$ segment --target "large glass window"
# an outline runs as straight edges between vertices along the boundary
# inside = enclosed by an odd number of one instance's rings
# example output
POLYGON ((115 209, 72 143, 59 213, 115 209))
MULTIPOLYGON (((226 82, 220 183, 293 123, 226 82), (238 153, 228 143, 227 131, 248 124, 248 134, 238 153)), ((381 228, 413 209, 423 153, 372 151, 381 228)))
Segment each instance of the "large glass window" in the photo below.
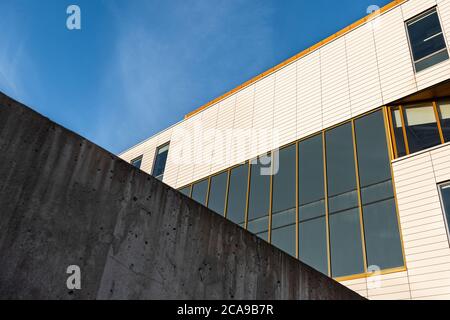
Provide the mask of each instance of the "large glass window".
POLYGON ((249 195, 248 220, 248 230, 256 234, 260 237, 266 240, 268 239, 268 218, 270 202, 270 188, 271 174, 270 170, 271 156, 269 155, 259 156, 257 159, 251 161, 251 175, 249 195))
POLYGON ((294 256, 296 255, 296 192, 296 145, 294 144, 282 149, 278 152, 274 152, 273 186, 272 215, 272 230, 271 243, 277 247, 294 256))
POLYGON ((438 102, 438 107, 441 121, 441 125, 442 131, 445 141, 446 142, 450 142, 450 100, 446 99, 447 100, 442 100, 438 102))
POLYGON ((299 142, 298 154, 299 208, 299 256, 300 260, 320 271, 325 274, 328 274, 328 268, 326 224, 324 177, 323 144, 322 135, 321 134, 299 142))
POLYGON ((433 105, 429 103, 413 106, 405 107, 405 126, 410 153, 413 153, 437 145, 441 143, 434 110, 433 105))
POLYGON ((165 169, 168 154, 169 148, 169 144, 165 144, 167 145, 162 146, 157 149, 155 162, 154 163, 153 171, 152 175, 158 179, 162 181, 165 169))
POLYGON ((227 186, 228 172, 225 172, 218 175, 211 177, 209 196, 208 203, 208 207, 217 213, 224 215, 225 202, 226 192, 227 186))
POLYGON ((445 214, 445 219, 447 223, 447 230, 450 230, 450 184, 440 185, 441 199, 445 214))
POLYGON ((416 72, 418 72, 436 64, 446 60, 449 58, 444 37, 438 15, 435 8, 407 22, 407 27, 410 45, 416 72))
POLYGON ((355 130, 362 203, 367 261, 369 266, 377 266, 381 269, 384 269, 403 266, 403 257, 393 190, 383 116, 380 110, 364 117, 355 120, 355 130))
POLYGON ((352 127, 352 123, 347 123, 326 132, 326 149, 328 192, 328 200, 329 216, 331 263, 332 277, 340 277, 364 272, 364 263, 362 251, 362 244, 360 218, 356 185, 356 170, 355 166, 352 127))
POLYGON ((130 163, 135 167, 139 169, 141 168, 142 160, 142 156, 141 156, 137 158, 132 160, 130 163))
POLYGON ((192 185, 192 199, 193 199, 203 205, 205 205, 208 188, 208 179, 206 179, 192 185))
POLYGON ((234 168, 230 172, 230 178, 228 195, 227 206, 227 218, 237 224, 243 225, 245 221, 245 215, 247 196, 248 172, 248 164, 244 164, 234 168))

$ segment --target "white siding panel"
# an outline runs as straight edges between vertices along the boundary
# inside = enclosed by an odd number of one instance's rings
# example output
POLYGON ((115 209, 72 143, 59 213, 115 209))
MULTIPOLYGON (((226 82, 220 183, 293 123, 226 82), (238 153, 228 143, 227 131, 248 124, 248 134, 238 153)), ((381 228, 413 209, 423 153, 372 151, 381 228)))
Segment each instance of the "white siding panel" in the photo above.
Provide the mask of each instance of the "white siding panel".
POLYGON ((411 298, 418 299, 434 296, 442 296, 450 293, 450 250, 448 237, 436 184, 441 181, 435 179, 439 171, 445 172, 440 176, 444 179, 450 179, 450 172, 446 172, 445 166, 440 171, 435 168, 445 162, 450 164, 450 145, 444 145, 421 153, 394 161, 393 166, 395 183, 401 192, 397 193, 400 220, 403 233, 405 256, 408 272, 409 284, 411 288, 411 298))
POLYGON ((231 149, 231 163, 233 164, 243 162, 250 158, 251 154, 251 134, 253 122, 254 94, 255 86, 253 85, 238 92, 236 96, 236 103, 233 130, 233 135, 231 149))
POLYGON ((200 113, 188 119, 183 123, 185 125, 174 128, 174 136, 177 143, 177 150, 176 160, 179 166, 177 182, 177 187, 181 187, 189 183, 193 182, 193 178, 195 161, 195 143, 198 143, 198 138, 195 133, 201 125, 201 113, 200 113))
POLYGON ((346 41, 344 36, 332 42, 321 49, 321 65, 322 87, 323 124, 324 127, 328 127, 343 121, 351 117, 350 99, 346 46, 346 41))
POLYGON ((271 75, 255 83, 255 102, 253 115, 252 138, 252 147, 256 147, 251 149, 251 158, 265 152, 270 151, 272 146, 271 144, 272 140, 272 131, 274 123, 274 103, 275 81, 275 75, 271 75))
POLYGON ((402 11, 398 9, 387 12, 373 22, 379 70, 381 82, 382 93, 385 104, 403 97, 416 91, 417 89, 411 57, 408 43, 406 33, 402 11))
POLYGON ((379 74, 378 71, 378 64, 372 27, 372 23, 368 23, 346 35, 346 40, 348 63, 348 67, 350 94, 352 112, 352 116, 356 116, 382 105, 382 99, 379 74))
POLYGON ((297 138, 300 139, 323 129, 322 116, 322 94, 320 52, 319 50, 297 61, 297 138))
POLYGON ((278 137, 278 141, 279 145, 284 145, 295 140, 296 140, 297 112, 297 64, 293 63, 282 69, 276 73, 275 88, 274 120, 274 137, 278 137))
POLYGON ((200 133, 199 132, 200 138, 199 142, 196 146, 195 152, 196 156, 193 179, 197 180, 206 176, 210 174, 216 135, 215 136, 215 131, 217 122, 218 110, 221 104, 217 104, 205 110, 202 114, 200 133))
POLYGON ((214 142, 214 146, 212 162, 211 173, 217 172, 232 166, 230 154, 231 152, 231 143, 233 135, 233 124, 235 115, 236 95, 234 95, 221 102, 218 110, 217 123, 216 127, 217 131, 214 142))
POLYGON ((432 7, 436 5, 436 0, 410 0, 401 5, 402 11, 403 9, 403 14, 405 21, 415 16, 432 7))

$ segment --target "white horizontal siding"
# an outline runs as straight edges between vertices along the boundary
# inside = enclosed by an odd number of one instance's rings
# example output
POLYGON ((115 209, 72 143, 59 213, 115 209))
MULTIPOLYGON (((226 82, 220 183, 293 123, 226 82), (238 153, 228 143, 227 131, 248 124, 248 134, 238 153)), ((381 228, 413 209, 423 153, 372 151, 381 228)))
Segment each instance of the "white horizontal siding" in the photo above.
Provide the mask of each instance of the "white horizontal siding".
POLYGON ((442 182, 450 179, 450 170, 447 169, 450 162, 450 145, 444 145, 422 153, 397 160, 393 163, 394 178, 398 192, 397 196, 401 226, 402 230, 409 283, 412 299, 429 298, 433 296, 440 297, 450 293, 450 247, 437 185, 442 182), (442 166, 442 163, 447 163, 447 166, 442 166))

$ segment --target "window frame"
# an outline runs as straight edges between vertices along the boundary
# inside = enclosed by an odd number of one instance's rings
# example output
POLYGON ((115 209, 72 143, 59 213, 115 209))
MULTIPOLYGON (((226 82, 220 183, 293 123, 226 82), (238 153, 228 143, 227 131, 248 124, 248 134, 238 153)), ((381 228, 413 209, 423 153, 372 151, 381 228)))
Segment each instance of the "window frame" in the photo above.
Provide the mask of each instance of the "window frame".
POLYGON ((407 134, 406 129, 406 119, 405 110, 409 108, 422 107, 420 104, 428 103, 432 105, 433 109, 440 141, 441 142, 435 146, 442 145, 446 143, 450 143, 450 141, 446 141, 443 133, 441 116, 439 110, 439 102, 443 100, 450 100, 450 96, 443 96, 438 98, 424 99, 419 100, 414 102, 410 102, 405 104, 392 105, 387 107, 388 111, 388 124, 390 132, 390 136, 391 144, 393 151, 394 159, 396 159, 419 153, 432 147, 425 149, 419 151, 411 152, 407 134), (393 116, 393 111, 398 110, 400 114, 401 120, 402 128, 402 136, 405 146, 405 150, 406 154, 402 156, 398 156, 398 148, 394 130, 395 130, 395 126, 393 116))
POLYGON ((130 164, 134 167, 141 170, 142 165, 143 155, 141 155, 135 158, 130 161, 130 164), (134 163, 138 161, 142 161, 141 162, 139 167, 136 167, 134 163))
MULTIPOLYGON (((450 189, 450 181, 446 181, 446 182, 439 183, 437 186, 439 195, 440 202, 442 209, 443 216, 447 233, 447 238, 450 246, 450 224, 449 226, 450 221, 447 218, 447 213, 443 199, 442 193, 442 189, 445 187, 449 187, 450 189)), ((448 214, 450 215, 450 211, 448 214)))
POLYGON ((168 155, 170 148, 170 141, 158 146, 155 150, 155 151, 152 168, 152 176, 161 181, 163 181, 163 179, 167 163, 168 155), (164 170, 163 173, 157 176, 154 175, 155 166, 159 152, 160 149, 164 148, 167 147, 167 155, 166 162, 164 166, 164 170), (161 177, 161 179, 158 178, 161 177))
POLYGON ((444 31, 442 27, 442 22, 438 11, 436 6, 432 6, 434 7, 428 9, 421 13, 405 21, 405 28, 411 59, 415 75, 430 68, 450 60, 450 55, 448 51, 448 47, 447 40, 445 36, 444 31), (441 31, 441 33, 436 34, 427 39, 430 39, 442 34, 444 39, 445 48, 439 50, 417 60, 415 60, 414 56, 413 47, 411 42, 411 38, 409 30, 409 26, 433 14, 436 13, 441 31), (418 71, 417 70, 416 64, 432 57, 443 52, 446 51, 449 58, 446 59, 430 66, 418 71))

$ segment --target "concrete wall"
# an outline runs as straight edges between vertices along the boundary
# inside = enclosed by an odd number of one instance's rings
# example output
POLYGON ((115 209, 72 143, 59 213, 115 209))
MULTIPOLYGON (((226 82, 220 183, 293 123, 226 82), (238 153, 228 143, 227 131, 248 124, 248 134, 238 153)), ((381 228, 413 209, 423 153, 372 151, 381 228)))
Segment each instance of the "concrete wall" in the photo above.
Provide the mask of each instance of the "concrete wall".
POLYGON ((266 152, 315 133, 356 116, 387 104, 450 78, 450 59, 418 73, 414 72, 404 21, 436 5, 447 44, 450 40, 450 0, 408 0, 305 56, 206 109, 192 117, 182 121, 125 152, 120 156, 127 161, 143 155, 143 170, 151 174, 156 147, 171 141, 164 180, 168 185, 178 188, 266 152), (254 135, 260 130, 267 131, 267 138, 260 140, 233 141, 249 132, 254 135), (223 143, 222 138, 232 131, 230 143, 223 143), (217 129, 216 135, 211 133, 210 129, 217 129), (186 159, 180 161, 180 154, 186 159))
POLYGON ((357 294, 268 244, 155 179, 88 141, 0 94, 0 299, 95 299, 180 299, 362 299, 357 294), (66 286, 66 267, 77 264, 81 269, 81 290, 68 290, 66 286))

